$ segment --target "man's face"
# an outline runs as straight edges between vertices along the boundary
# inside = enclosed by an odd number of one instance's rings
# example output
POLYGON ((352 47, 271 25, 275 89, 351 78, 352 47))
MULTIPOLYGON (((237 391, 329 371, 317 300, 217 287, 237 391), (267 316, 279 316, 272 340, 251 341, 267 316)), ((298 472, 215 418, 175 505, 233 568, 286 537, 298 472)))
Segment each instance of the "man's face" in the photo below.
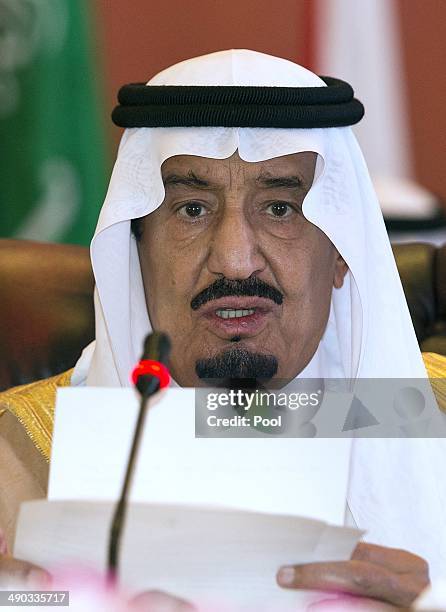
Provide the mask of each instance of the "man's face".
POLYGON ((347 268, 331 242, 322 231, 305 219, 302 213, 302 202, 312 184, 317 154, 310 152, 293 154, 255 163, 242 161, 236 151, 229 159, 219 160, 186 155, 168 158, 161 166, 166 195, 161 206, 142 220, 142 235, 138 247, 149 315, 153 329, 169 333, 173 346, 170 365, 173 378, 182 386, 201 386, 204 378, 251 378, 254 370, 263 378, 292 379, 304 368, 316 351, 328 319, 332 288, 341 286, 347 268))

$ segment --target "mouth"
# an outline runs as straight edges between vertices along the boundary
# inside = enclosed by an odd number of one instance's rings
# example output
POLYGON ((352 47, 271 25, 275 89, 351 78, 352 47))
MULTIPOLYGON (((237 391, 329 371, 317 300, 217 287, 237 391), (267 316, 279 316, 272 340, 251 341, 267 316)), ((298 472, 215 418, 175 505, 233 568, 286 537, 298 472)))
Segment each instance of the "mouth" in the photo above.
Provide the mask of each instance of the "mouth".
POLYGON ((251 315, 256 312, 256 308, 246 309, 240 309, 240 310, 225 308, 227 309, 219 309, 215 311, 215 315, 223 319, 228 319, 243 318, 251 315))
POLYGON ((230 296, 209 302, 199 309, 198 316, 202 318, 208 323, 210 331, 219 337, 224 339, 228 339, 234 336, 249 337, 257 335, 264 330, 269 320, 280 307, 271 300, 253 296, 230 296))

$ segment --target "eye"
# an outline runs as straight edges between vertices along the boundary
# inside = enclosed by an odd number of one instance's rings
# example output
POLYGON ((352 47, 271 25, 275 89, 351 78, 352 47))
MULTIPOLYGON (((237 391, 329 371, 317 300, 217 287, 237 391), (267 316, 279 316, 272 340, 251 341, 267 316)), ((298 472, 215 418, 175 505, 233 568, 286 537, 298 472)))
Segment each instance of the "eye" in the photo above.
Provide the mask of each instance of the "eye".
POLYGON ((268 205, 266 210, 271 213, 275 217, 282 217, 280 218, 288 217, 295 212, 295 208, 286 202, 278 201, 272 203, 268 205))
POLYGON ((193 201, 185 204, 178 209, 178 213, 180 217, 192 219, 199 218, 205 216, 207 212, 206 208, 202 204, 198 202, 193 201))

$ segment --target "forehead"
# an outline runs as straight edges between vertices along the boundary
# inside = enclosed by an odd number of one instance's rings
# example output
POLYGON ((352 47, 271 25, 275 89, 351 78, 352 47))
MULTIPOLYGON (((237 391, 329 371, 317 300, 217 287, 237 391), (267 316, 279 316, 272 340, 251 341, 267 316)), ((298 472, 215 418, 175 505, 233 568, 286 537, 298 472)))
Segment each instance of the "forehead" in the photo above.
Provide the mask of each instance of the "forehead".
POLYGON ((310 151, 306 151, 273 158, 256 162, 248 162, 242 159, 237 151, 227 159, 218 159, 189 155, 179 155, 171 157, 164 161, 162 165, 162 173, 163 177, 169 174, 185 174, 192 172, 202 177, 213 176, 236 169, 252 176, 258 176, 264 174, 269 174, 274 176, 289 175, 293 174, 312 175, 314 171, 317 154, 310 151))

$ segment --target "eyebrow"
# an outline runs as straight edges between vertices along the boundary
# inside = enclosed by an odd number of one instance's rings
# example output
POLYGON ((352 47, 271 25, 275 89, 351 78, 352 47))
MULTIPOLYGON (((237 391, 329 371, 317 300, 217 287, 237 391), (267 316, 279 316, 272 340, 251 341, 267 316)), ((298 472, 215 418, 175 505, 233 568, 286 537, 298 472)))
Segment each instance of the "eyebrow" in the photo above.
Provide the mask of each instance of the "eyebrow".
MULTIPOLYGON (((189 171, 187 175, 183 175, 172 173, 163 178, 164 187, 173 186, 184 186, 192 188, 207 189, 217 188, 217 186, 204 179, 197 176, 193 171, 189 171)), ((255 183, 259 186, 265 188, 276 188, 301 189, 305 184, 299 176, 284 176, 280 177, 267 174, 263 174, 255 179, 255 183)))
POLYGON ((208 189, 214 186, 207 181, 197 176, 193 171, 189 171, 186 175, 181 175, 173 173, 168 175, 164 177, 163 182, 165 187, 170 186, 185 186, 195 188, 204 189, 208 189))
POLYGON ((256 179, 256 183, 262 187, 267 188, 279 188, 296 189, 300 189, 304 186, 304 182, 302 180, 299 176, 287 176, 277 177, 266 174, 265 175, 261 175, 256 179))

